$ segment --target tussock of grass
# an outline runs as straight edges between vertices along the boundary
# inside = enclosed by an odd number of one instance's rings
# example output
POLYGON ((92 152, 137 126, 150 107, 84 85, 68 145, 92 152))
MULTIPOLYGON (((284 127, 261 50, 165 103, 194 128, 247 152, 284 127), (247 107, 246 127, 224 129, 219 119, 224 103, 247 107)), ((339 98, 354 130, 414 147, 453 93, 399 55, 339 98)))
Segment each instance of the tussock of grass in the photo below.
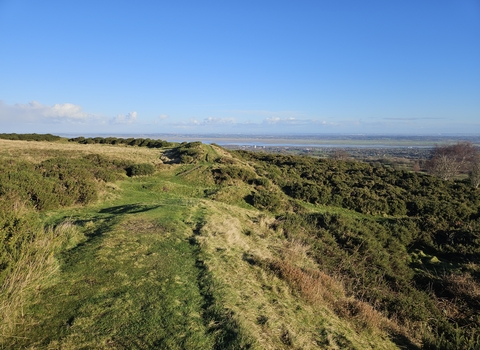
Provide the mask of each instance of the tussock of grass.
POLYGON ((332 307, 338 300, 346 297, 342 284, 326 274, 318 270, 305 270, 295 266, 284 260, 277 261, 267 261, 266 264, 269 269, 277 274, 288 282, 291 287, 301 292, 301 293, 306 299, 315 304, 325 305, 325 302, 332 307))
POLYGON ((0 291, 0 332, 0 339, 3 339, 2 343, 6 342, 16 337, 19 329, 26 329, 31 326, 33 321, 28 317, 27 310, 28 306, 40 291, 52 283, 56 278, 59 267, 59 263, 55 256, 55 252, 58 252, 63 245, 66 248, 77 240, 79 235, 75 228, 71 223, 67 221, 53 228, 49 228, 44 232, 39 233, 26 245, 11 272, 3 282, 0 291))

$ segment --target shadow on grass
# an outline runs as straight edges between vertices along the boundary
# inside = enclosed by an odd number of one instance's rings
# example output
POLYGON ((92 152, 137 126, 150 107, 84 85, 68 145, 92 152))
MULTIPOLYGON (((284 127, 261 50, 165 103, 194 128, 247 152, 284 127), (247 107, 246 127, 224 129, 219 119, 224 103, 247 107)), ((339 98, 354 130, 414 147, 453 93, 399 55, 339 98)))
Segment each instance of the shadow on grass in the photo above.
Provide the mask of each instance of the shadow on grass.
MULTIPOLYGON (((86 238, 86 240, 76 246, 70 251, 63 254, 65 258, 71 256, 73 251, 82 251, 87 246, 102 239, 103 234, 112 230, 114 226, 121 222, 122 215, 127 214, 143 213, 160 207, 161 205, 126 204, 128 205, 122 205, 101 209, 96 215, 86 218, 80 218, 72 221, 74 225, 85 228, 83 232, 86 238)), ((66 259, 67 261, 72 259, 66 259)))
POLYGON ((84 219, 74 220, 72 224, 82 227, 93 226, 90 228, 86 228, 83 233, 86 239, 75 246, 71 249, 61 253, 62 259, 66 266, 74 265, 86 257, 87 251, 91 250, 92 244, 96 245, 100 244, 103 239, 103 234, 112 230, 115 225, 120 222, 120 218, 113 215, 107 216, 97 216, 84 219))
POLYGON ((128 205, 123 205, 111 207, 109 208, 105 208, 99 211, 99 213, 106 214, 113 214, 117 215, 122 214, 130 214, 146 212, 152 210, 153 210, 161 206, 162 205, 155 205, 133 204, 126 204, 128 205))
POLYGON ((393 334, 390 339, 401 349, 405 349, 420 350, 421 348, 416 345, 409 340, 408 338, 403 335, 399 334, 393 334))

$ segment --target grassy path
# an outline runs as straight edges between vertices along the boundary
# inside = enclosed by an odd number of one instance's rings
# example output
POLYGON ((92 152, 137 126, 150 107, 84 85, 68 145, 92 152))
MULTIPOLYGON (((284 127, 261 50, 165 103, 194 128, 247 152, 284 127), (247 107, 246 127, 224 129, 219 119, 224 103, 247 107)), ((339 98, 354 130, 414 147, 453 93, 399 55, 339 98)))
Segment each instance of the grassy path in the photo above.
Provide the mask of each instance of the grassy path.
POLYGON ((8 346, 18 348, 78 349, 94 348, 117 349, 213 349, 225 345, 235 337, 235 330, 224 330, 212 327, 222 316, 210 291, 208 274, 198 255, 198 247, 190 240, 195 220, 201 220, 201 213, 195 213, 193 203, 173 198, 156 198, 143 186, 127 183, 122 197, 107 207, 81 210, 69 219, 84 232, 85 240, 73 248, 64 252, 61 258, 61 270, 50 287, 37 291, 34 305, 26 312, 30 326, 24 328, 8 346))

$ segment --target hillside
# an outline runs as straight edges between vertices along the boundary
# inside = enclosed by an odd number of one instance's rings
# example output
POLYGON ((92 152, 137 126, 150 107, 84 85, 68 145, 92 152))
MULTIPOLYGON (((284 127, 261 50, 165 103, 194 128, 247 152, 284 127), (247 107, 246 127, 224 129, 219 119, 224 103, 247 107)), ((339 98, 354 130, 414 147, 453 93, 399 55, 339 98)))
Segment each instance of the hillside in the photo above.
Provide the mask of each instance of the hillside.
POLYGON ((5 349, 150 349, 476 349, 480 347, 480 268, 477 261, 480 251, 480 192, 462 181, 448 182, 426 175, 357 162, 232 151, 198 142, 177 144, 133 140, 128 142, 51 139, 42 141, 0 140, 0 321, 0 348, 5 349))

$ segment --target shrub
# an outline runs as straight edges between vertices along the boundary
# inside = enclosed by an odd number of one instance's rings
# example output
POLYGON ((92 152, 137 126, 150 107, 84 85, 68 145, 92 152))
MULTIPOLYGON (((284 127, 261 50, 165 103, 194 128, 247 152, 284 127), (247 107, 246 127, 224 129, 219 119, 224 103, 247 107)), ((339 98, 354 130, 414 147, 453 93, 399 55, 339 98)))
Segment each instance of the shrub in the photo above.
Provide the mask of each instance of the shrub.
POLYGON ((265 187, 269 187, 270 185, 270 181, 266 178, 254 178, 251 182, 253 185, 265 187))
POLYGON ((271 211, 275 212, 279 210, 282 206, 282 202, 279 194, 272 191, 267 190, 262 187, 252 194, 251 199, 252 205, 258 209, 271 211))
POLYGON ((5 277, 21 255, 26 246, 34 239, 41 227, 38 221, 38 216, 27 203, 13 193, 9 193, 0 197, 0 286, 5 277))
POLYGON ((175 149, 175 152, 180 159, 181 163, 193 163, 194 161, 201 160, 204 155, 204 151, 202 147, 202 143, 197 141, 197 142, 186 143, 182 143, 180 146, 175 149))
POLYGON ((144 176, 153 174, 155 172, 155 168, 152 164, 148 163, 142 163, 138 164, 135 164, 127 168, 127 175, 131 177, 134 176, 144 176))
POLYGON ((138 139, 132 138, 126 138, 128 139, 111 137, 104 138, 100 137, 90 138, 79 137, 67 139, 70 142, 75 142, 83 144, 109 144, 114 145, 119 144, 123 144, 131 146, 135 146, 153 148, 157 148, 168 147, 172 145, 171 143, 166 141, 160 140, 155 140, 139 138, 138 139))
POLYGON ((213 169, 212 172, 213 175, 217 181, 217 182, 221 182, 225 181, 229 179, 234 179, 243 181, 247 182, 253 180, 255 177, 255 173, 247 168, 240 166, 231 165, 227 165, 220 168, 213 169))

